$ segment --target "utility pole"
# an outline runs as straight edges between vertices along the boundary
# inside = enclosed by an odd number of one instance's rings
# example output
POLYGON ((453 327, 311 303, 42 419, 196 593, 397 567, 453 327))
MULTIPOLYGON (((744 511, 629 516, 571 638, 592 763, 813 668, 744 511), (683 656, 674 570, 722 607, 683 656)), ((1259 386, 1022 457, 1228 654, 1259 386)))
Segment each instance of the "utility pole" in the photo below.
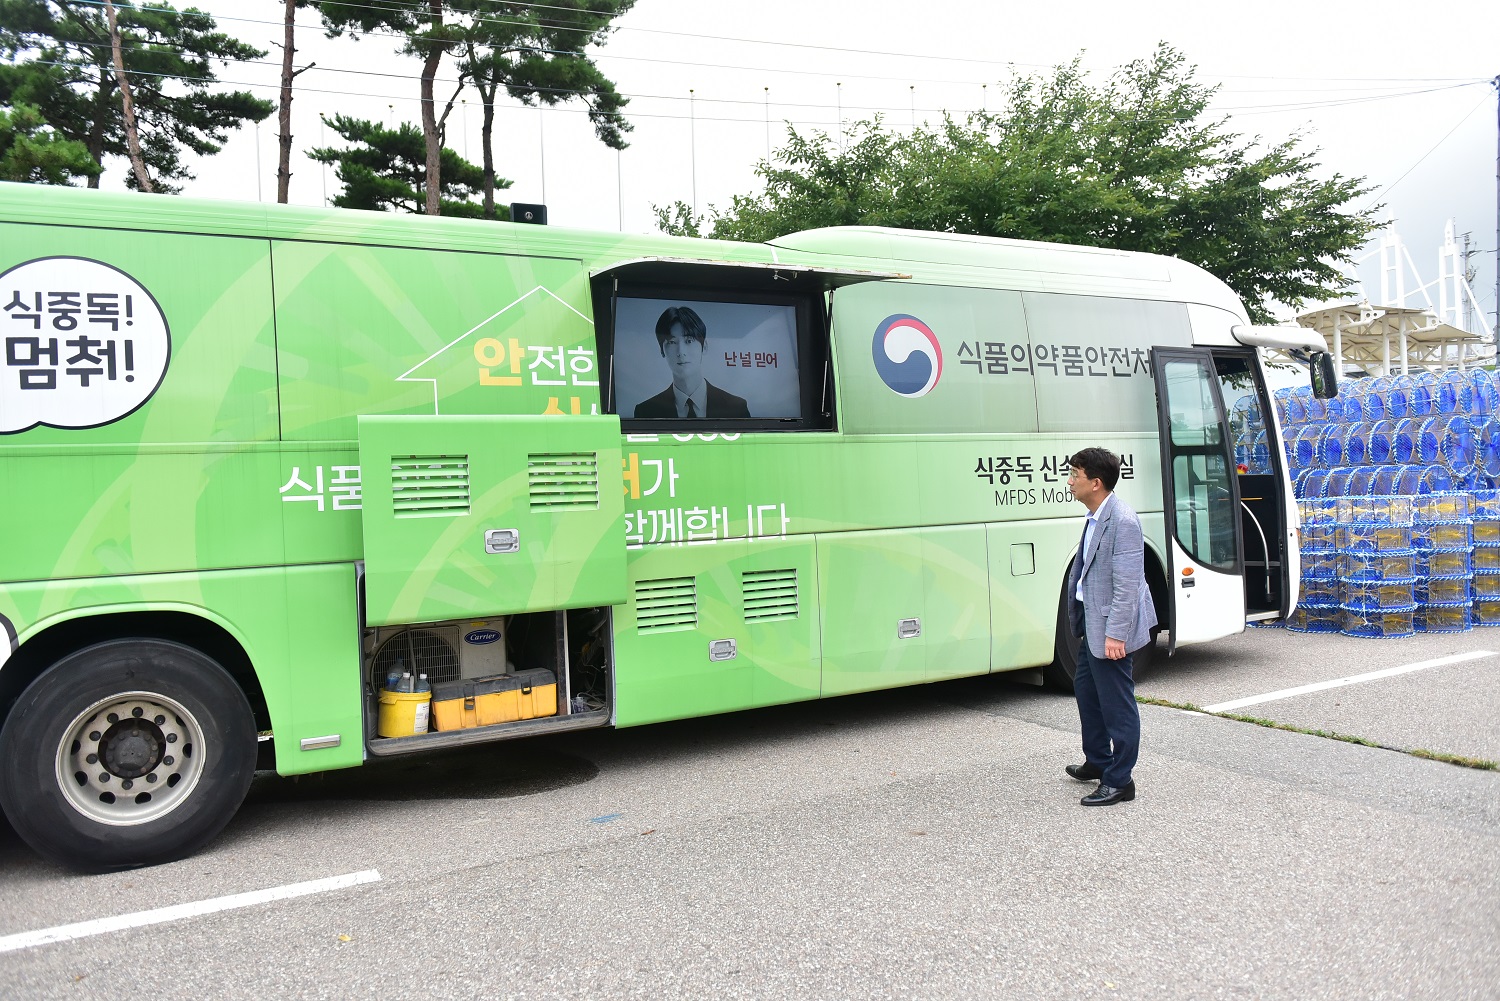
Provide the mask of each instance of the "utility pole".
MULTIPOLYGON (((1461 274, 1465 283, 1471 288, 1476 274, 1470 265, 1471 247, 1471 233, 1466 231, 1463 235, 1464 243, 1461 260, 1461 274)), ((1463 298, 1463 329, 1467 331, 1473 331, 1473 302, 1471 296, 1466 294, 1463 298)))
POLYGON ((1500 74, 1491 81, 1495 88, 1497 97, 1497 149, 1496 172, 1496 250, 1495 273, 1495 323, 1491 329, 1498 343, 1500 343, 1500 74))

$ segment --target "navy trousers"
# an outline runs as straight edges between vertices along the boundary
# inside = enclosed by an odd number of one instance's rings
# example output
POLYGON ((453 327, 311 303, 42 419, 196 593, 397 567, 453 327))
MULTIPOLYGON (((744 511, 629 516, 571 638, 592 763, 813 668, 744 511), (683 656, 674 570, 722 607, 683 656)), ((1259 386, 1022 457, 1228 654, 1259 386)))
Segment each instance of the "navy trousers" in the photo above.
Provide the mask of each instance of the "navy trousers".
POLYGON ((1118 661, 1094 656, 1085 637, 1081 640, 1074 683, 1081 727, 1083 749, 1087 762, 1102 770, 1102 784, 1119 788, 1130 783, 1138 755, 1140 738, 1140 716, 1135 698, 1132 672, 1133 652, 1118 661))

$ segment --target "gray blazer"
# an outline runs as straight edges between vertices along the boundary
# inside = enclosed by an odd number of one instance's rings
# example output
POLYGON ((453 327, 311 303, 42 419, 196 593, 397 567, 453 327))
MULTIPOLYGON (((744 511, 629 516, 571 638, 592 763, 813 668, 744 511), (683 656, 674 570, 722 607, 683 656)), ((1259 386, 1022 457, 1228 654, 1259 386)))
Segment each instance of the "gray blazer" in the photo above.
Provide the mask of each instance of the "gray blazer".
POLYGON ((1128 653, 1144 647, 1151 641, 1150 629, 1158 624, 1144 570, 1144 547, 1142 530, 1137 514, 1117 495, 1113 495, 1100 517, 1087 553, 1080 552, 1072 565, 1066 588, 1070 619, 1075 636, 1087 636, 1089 649, 1096 657, 1103 657, 1106 637, 1123 640, 1128 653), (1076 598, 1080 573, 1084 599, 1081 605, 1076 598))

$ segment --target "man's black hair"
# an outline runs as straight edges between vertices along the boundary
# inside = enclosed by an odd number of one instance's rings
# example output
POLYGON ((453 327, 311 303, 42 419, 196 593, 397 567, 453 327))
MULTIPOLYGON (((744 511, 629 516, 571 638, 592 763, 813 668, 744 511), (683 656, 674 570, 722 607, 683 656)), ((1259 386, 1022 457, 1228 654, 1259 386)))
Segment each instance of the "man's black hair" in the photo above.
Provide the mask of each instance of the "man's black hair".
POLYGON ((665 352, 665 343, 671 336, 672 325, 681 325, 685 337, 698 340, 702 348, 706 343, 706 325, 694 310, 685 306, 673 306, 664 310, 657 322, 655 332, 663 357, 665 352))
POLYGON ((1069 467, 1081 469, 1087 478, 1100 480, 1107 491, 1113 491, 1119 478, 1121 462, 1118 456, 1109 450, 1101 447, 1089 447, 1080 450, 1067 459, 1069 467))

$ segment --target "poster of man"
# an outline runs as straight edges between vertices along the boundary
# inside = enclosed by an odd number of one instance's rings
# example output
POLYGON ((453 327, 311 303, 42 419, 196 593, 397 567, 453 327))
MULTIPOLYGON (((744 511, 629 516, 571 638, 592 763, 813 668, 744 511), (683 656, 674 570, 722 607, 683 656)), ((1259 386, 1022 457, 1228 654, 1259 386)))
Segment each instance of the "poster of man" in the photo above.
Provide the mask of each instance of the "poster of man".
POLYGON ((617 299, 615 361, 616 390, 620 415, 637 418, 731 420, 800 417, 795 309, 788 305, 775 304, 672 300, 623 296, 617 299))

